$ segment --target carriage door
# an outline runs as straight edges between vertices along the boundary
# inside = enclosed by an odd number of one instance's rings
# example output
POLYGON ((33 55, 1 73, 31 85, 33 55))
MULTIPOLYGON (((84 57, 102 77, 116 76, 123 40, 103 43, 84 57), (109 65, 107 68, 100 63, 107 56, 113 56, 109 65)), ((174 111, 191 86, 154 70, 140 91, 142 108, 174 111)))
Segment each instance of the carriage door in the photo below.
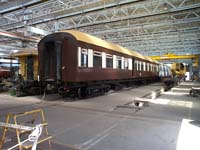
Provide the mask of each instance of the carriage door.
POLYGON ((135 59, 133 57, 132 60, 132 76, 134 76, 135 64, 134 65, 135 61, 134 63, 135 59))
POLYGON ((61 63, 62 59, 61 55, 62 57, 61 53, 62 43, 61 41, 56 41, 55 44, 55 58, 56 56, 55 60, 56 58, 55 65, 55 75, 57 80, 61 80, 61 63))
POLYGON ((48 42, 46 43, 46 47, 44 53, 44 59, 43 57, 44 63, 43 61, 44 65, 44 73, 45 73, 44 75, 45 79, 57 80, 61 80, 61 48, 62 44, 61 41, 51 41, 53 42, 48 42))
POLYGON ((27 68, 26 66, 27 70, 27 73, 26 71, 27 76, 26 74, 27 80, 33 80, 34 78, 34 74, 33 76, 34 70, 33 69, 34 65, 33 67, 34 63, 34 57, 32 56, 28 56, 26 60, 27 68))

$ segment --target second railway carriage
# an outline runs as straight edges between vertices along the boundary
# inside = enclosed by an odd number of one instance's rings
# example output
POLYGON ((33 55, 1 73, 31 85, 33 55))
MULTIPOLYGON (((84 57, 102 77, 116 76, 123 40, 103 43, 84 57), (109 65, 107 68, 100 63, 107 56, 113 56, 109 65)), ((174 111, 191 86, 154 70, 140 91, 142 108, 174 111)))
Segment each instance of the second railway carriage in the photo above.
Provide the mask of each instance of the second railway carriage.
POLYGON ((100 90, 107 90, 112 86, 121 83, 127 83, 140 80, 146 81, 150 81, 155 80, 158 76, 158 64, 154 61, 148 57, 144 56, 139 53, 108 42, 87 34, 85 33, 74 30, 68 30, 60 32, 54 33, 46 36, 40 41, 38 45, 39 63, 39 73, 40 81, 47 84, 47 89, 56 88, 61 93, 77 93, 80 97, 89 93, 100 90))
POLYGON ((0 67, 0 81, 4 79, 4 78, 8 78, 11 77, 11 73, 10 68, 6 67, 0 67))
POLYGON ((11 55, 14 57, 18 58, 19 60, 20 65, 19 72, 19 73, 25 81, 30 80, 37 80, 38 70, 38 54, 37 49, 30 48, 26 48, 22 50, 20 50, 20 51, 13 54, 11 55))
POLYGON ((40 93, 40 89, 37 79, 38 81, 38 53, 37 49, 31 48, 26 48, 22 50, 11 55, 14 57, 18 58, 19 60, 20 65, 19 70, 19 74, 17 80, 16 80, 13 88, 16 90, 16 96, 34 95, 40 93))

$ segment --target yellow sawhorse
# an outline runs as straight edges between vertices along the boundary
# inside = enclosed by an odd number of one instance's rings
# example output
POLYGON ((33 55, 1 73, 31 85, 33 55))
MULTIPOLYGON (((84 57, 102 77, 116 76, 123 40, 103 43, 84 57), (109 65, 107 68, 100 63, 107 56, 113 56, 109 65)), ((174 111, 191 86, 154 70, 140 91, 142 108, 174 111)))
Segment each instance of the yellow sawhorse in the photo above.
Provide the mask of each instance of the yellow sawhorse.
POLYGON ((37 124, 41 124, 43 127, 43 131, 45 132, 42 132, 37 142, 39 144, 43 142, 48 141, 49 147, 51 147, 51 142, 52 136, 49 135, 47 128, 47 123, 45 118, 44 113, 42 109, 35 109, 37 110, 33 110, 22 113, 18 113, 14 114, 15 113, 10 113, 6 115, 5 124, 4 122, 3 130, 0 143, 0 150, 2 149, 5 142, 6 136, 7 133, 9 129, 13 131, 13 127, 14 128, 14 132, 16 136, 17 139, 16 139, 18 146, 19 150, 21 150, 28 149, 32 147, 33 142, 29 141, 24 142, 26 143, 21 144, 22 141, 28 137, 27 134, 29 135, 31 130, 28 128, 34 128, 37 124))

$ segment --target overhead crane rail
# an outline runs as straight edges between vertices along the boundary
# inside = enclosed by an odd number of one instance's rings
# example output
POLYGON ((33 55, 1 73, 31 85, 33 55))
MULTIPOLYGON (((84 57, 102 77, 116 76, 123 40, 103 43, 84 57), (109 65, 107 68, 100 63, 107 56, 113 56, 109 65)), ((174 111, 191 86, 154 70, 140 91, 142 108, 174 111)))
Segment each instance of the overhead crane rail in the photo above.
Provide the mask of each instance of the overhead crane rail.
POLYGON ((188 55, 178 55, 171 53, 166 53, 165 55, 157 56, 150 56, 152 59, 157 60, 162 60, 177 59, 194 59, 195 61, 193 64, 193 66, 198 66, 198 62, 200 57, 200 55, 196 54, 188 55))

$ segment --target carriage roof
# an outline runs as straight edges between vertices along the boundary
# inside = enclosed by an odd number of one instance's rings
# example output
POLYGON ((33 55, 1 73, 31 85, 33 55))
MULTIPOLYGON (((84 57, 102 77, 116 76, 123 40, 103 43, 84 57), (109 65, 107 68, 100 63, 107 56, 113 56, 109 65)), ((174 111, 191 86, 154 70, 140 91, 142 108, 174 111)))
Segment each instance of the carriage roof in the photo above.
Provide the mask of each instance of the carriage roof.
POLYGON ((72 35, 76 38, 76 40, 84 42, 95 45, 99 46, 115 51, 129 55, 145 60, 147 60, 151 62, 155 62, 152 59, 147 56, 143 56, 143 55, 135 51, 131 50, 128 49, 120 46, 116 44, 111 43, 96 37, 90 35, 86 33, 81 32, 76 30, 66 30, 62 31, 59 32, 63 32, 68 33, 72 35))
POLYGON ((30 56, 34 56, 32 55, 37 56, 38 54, 38 53, 37 49, 31 48, 25 48, 17 52, 12 54, 13 57, 17 57, 30 56))

